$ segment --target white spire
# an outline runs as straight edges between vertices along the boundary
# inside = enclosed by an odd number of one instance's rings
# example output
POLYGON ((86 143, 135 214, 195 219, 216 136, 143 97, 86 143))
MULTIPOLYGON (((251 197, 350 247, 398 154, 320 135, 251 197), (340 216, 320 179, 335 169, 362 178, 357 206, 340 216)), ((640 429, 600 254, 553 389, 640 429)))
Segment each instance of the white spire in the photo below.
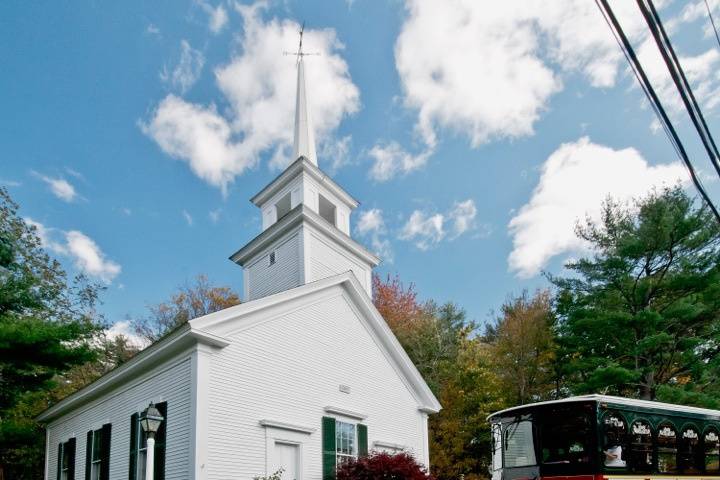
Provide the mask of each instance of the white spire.
POLYGON ((312 163, 317 166, 317 161, 314 135, 308 105, 307 95, 305 85, 303 54, 299 54, 298 67, 295 122, 294 131, 293 161, 297 160, 300 156, 304 156, 312 163))

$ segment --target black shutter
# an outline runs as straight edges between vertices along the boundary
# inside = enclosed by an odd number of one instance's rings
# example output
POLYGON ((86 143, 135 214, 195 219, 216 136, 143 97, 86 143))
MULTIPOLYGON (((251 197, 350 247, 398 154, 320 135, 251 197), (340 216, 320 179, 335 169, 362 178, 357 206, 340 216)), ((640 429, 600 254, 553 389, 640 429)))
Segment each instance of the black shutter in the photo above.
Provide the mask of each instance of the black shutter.
POLYGON ((167 429, 167 402, 163 402, 155 405, 159 412, 164 418, 156 434, 155 439, 154 476, 154 480, 165 480, 165 463, 166 451, 167 429))
POLYGON ((63 455, 63 443, 59 443, 58 445, 58 449, 57 470, 57 480, 60 480, 61 476, 62 465, 63 455))
POLYGON ((331 417, 322 417, 322 464, 323 480, 334 480, 336 477, 336 426, 335 419, 331 417))
POLYGON ((110 475, 109 477, 111 438, 111 424, 106 424, 102 426, 101 443, 101 457, 100 480, 110 480, 110 475))
POLYGON ((138 423, 139 413, 132 413, 131 418, 129 448, 129 474, 128 476, 129 480, 136 480, 137 476, 138 447, 138 423))
POLYGON ((368 435, 367 426, 362 424, 357 424, 358 449, 358 456, 363 457, 368 455, 368 435))
POLYGON ((87 432, 86 452, 85 473, 85 480, 90 480, 91 476, 92 453, 93 437, 93 430, 87 432))
POLYGON ((75 468, 76 438, 74 437, 68 440, 64 447, 67 451, 69 464, 68 465, 68 480, 75 480, 75 468))

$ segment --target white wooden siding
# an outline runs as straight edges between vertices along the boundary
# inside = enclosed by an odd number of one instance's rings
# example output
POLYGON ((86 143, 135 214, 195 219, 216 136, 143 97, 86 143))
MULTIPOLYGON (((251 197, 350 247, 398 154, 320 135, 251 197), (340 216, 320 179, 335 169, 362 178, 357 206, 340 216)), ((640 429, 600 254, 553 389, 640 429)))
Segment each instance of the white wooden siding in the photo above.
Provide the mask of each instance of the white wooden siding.
POLYGON ((86 439, 87 431, 99 428, 106 423, 112 423, 110 462, 110 478, 119 480, 128 478, 129 458, 130 417, 134 413, 140 411, 152 401, 166 401, 168 410, 166 461, 166 480, 190 479, 190 400, 191 394, 190 358, 187 354, 181 360, 175 359, 172 364, 165 364, 108 394, 52 422, 47 428, 48 443, 46 450, 48 467, 47 480, 57 478, 57 445, 72 437, 76 437, 76 478, 84 478, 85 472, 86 439))
POLYGON ((368 294, 371 295, 371 286, 370 267, 362 264, 354 260, 351 255, 326 241, 313 231, 309 231, 309 241, 306 247, 306 254, 309 259, 309 270, 306 281, 307 283, 349 271, 353 272, 368 294))
POLYGON ((302 441, 304 480, 321 480, 321 419, 326 413, 323 407, 331 406, 366 415, 364 422, 368 427, 368 446, 377 440, 405 445, 425 463, 424 432, 424 416, 418 411, 417 402, 378 345, 341 286, 307 295, 293 304, 279 305, 268 319, 269 312, 259 312, 256 319, 243 319, 242 325, 253 325, 242 331, 232 331, 232 319, 222 326, 222 334, 232 339, 232 343, 210 358, 210 376, 208 390, 208 434, 206 478, 214 480, 240 479, 247 480, 266 473, 266 431, 259 421, 270 420, 315 429, 302 441), (340 385, 349 386, 350 394, 341 392, 340 385))
POLYGON ((246 267, 247 275, 247 300, 252 300, 293 288, 302 284, 301 270, 302 266, 302 256, 300 235, 295 232, 259 255, 257 259, 246 267), (275 251, 276 263, 269 266, 269 253, 275 251))

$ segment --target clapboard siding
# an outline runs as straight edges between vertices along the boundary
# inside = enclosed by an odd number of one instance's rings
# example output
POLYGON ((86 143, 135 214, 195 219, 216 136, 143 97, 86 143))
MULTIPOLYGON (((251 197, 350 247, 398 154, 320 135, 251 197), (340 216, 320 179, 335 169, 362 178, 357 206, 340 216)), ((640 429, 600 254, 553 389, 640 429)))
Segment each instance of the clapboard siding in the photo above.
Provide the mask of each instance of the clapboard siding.
POLYGON ((166 460, 166 480, 190 479, 190 406, 191 396, 190 357, 186 356, 157 368, 148 378, 126 384, 94 401, 87 406, 76 410, 54 421, 47 427, 49 441, 46 450, 48 457, 48 480, 55 479, 57 474, 57 445, 71 437, 77 438, 76 462, 76 479, 84 478, 85 466, 86 438, 87 431, 98 428, 103 424, 112 423, 110 463, 110 479, 115 480, 126 479, 128 474, 130 427, 130 418, 132 414, 139 411, 151 401, 166 401, 168 412, 166 460))
POLYGON ((280 243, 272 246, 252 264, 247 266, 248 272, 249 300, 253 300, 298 286, 302 283, 301 278, 301 249, 300 234, 297 232, 280 243), (269 265, 268 255, 274 250, 277 262, 273 265, 269 265))
POLYGON ((349 271, 353 272, 368 294, 371 295, 371 288, 370 267, 353 260, 347 253, 325 241, 316 233, 310 230, 309 235, 308 255, 309 261, 309 272, 307 283, 349 271))
POLYGON ((275 318, 260 322, 245 330, 226 334, 233 342, 210 359, 207 479, 246 479, 265 474, 266 462, 265 430, 258 421, 268 419, 315 428, 304 443, 304 480, 321 480, 321 420, 327 405, 367 414, 369 445, 378 440, 404 445, 424 461, 423 416, 418 412, 417 403, 358 316, 341 285, 319 294, 309 295, 302 305, 275 318), (339 392, 340 384, 350 386, 351 394, 339 392))

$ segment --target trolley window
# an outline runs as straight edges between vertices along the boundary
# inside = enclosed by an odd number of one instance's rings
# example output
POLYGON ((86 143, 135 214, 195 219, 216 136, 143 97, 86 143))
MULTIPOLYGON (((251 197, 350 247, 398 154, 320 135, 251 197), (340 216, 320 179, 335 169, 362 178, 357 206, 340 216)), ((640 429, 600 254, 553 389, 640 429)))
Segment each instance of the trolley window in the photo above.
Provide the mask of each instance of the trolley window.
POLYGON ((492 432, 491 436, 492 446, 492 470, 496 471, 502 468, 502 430, 500 424, 494 423, 496 424, 492 424, 492 432))
POLYGON ((587 412, 581 411, 571 411, 566 410, 553 412, 542 416, 540 426, 541 463, 545 472, 574 474, 587 473, 592 469, 594 426, 587 412))
POLYGON ((697 428, 691 426, 687 426, 682 429, 679 441, 678 468, 685 473, 699 473, 703 470, 700 446, 700 437, 697 428))
POLYGON ((717 429, 711 426, 704 434, 704 457, 705 471, 708 473, 715 473, 720 472, 720 436, 717 429))
POLYGON ((653 433, 652 428, 649 422, 642 420, 638 420, 633 423, 630 430, 628 464, 632 472, 647 473, 652 472, 653 466, 653 433))
POLYGON ((504 464, 505 468, 532 466, 536 464, 533 436, 533 430, 531 421, 519 421, 506 426, 504 434, 504 464))
POLYGON ((673 473, 677 472, 677 432, 674 426, 668 423, 664 423, 658 427, 657 438, 658 471, 661 473, 673 473))
POLYGON ((625 458, 627 449, 626 445, 627 433, 627 424, 622 415, 617 412, 607 412, 604 416, 602 421, 603 433, 603 463, 605 467, 616 468, 624 468, 627 466, 625 458))

